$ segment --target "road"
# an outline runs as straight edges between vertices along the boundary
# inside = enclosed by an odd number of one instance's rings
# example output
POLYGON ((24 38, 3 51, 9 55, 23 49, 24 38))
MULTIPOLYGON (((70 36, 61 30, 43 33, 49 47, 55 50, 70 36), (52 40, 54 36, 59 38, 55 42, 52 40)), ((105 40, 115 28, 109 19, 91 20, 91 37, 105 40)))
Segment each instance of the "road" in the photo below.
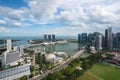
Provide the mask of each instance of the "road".
POLYGON ((80 55, 84 53, 84 50, 79 50, 77 53, 70 58, 68 59, 64 62, 58 66, 57 66, 54 68, 50 70, 49 70, 42 74, 34 77, 31 79, 29 80, 40 80, 44 77, 48 75, 50 73, 58 72, 63 69, 67 67, 70 62, 74 60, 74 59, 79 57, 80 55))

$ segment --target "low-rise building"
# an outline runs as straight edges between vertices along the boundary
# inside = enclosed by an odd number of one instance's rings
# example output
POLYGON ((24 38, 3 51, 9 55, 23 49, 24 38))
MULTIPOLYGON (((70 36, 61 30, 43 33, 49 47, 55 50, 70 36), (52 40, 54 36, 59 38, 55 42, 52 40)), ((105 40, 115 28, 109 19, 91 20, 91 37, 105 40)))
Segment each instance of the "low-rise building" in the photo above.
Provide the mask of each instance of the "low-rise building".
POLYGON ((116 53, 114 57, 113 58, 118 61, 120 61, 120 54, 116 53))
MULTIPOLYGON (((9 69, 1 71, 0 72, 0 80, 13 80, 17 78, 19 78, 26 75, 30 75, 30 68, 31 64, 25 64, 23 65, 9 69)), ((29 77, 28 76, 28 78, 29 78, 29 77)))
POLYGON ((63 52, 54 52, 55 55, 60 57, 67 58, 68 57, 67 53, 63 52))

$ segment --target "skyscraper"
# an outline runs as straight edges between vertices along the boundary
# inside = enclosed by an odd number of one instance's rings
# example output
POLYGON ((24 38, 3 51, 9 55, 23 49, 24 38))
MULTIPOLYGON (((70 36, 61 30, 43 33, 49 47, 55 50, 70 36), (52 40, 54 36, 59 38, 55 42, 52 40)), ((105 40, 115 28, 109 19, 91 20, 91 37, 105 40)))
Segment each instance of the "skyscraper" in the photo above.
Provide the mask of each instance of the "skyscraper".
POLYGON ((86 43, 87 41, 87 33, 82 33, 81 36, 81 41, 82 43, 86 43))
POLYGON ((53 43, 55 40, 55 36, 56 35, 52 34, 52 39, 53 43))
POLYGON ((12 51, 12 48, 11 39, 8 39, 7 42, 7 50, 8 52, 12 51))
POLYGON ((104 43, 105 49, 108 49, 108 30, 106 28, 105 33, 105 43, 104 41, 105 45, 104 43))
POLYGON ((105 49, 105 36, 102 35, 102 48, 105 49))
POLYGON ((88 36, 88 40, 89 46, 91 46, 95 47, 96 50, 101 51, 103 48, 103 35, 102 34, 98 32, 94 32, 93 35, 91 32, 88 36))
POLYGON ((113 49, 113 43, 112 32, 112 28, 111 27, 105 30, 105 45, 106 49, 111 50, 113 49))
POLYGON ((101 33, 97 32, 94 32, 93 34, 93 38, 92 42, 94 47, 97 49, 97 45, 98 39, 97 39, 99 34, 101 33))
POLYGON ((96 40, 96 49, 100 51, 101 49, 102 51, 102 34, 98 34, 96 40))
POLYGON ((51 34, 49 34, 48 37, 48 41, 51 41, 52 39, 51 34))
POLYGON ((44 42, 54 42, 55 40, 55 34, 44 34, 44 42))
POLYGON ((47 41, 47 34, 44 34, 44 41, 47 41))
POLYGON ((108 43, 109 47, 109 50, 112 50, 113 48, 113 42, 112 33, 112 29, 111 26, 108 30, 108 35, 109 33, 108 37, 109 35, 109 45, 108 43))
POLYGON ((23 53, 24 55, 24 49, 23 51, 24 48, 22 44, 20 47, 19 45, 20 51, 19 50, 20 53, 20 57, 23 53))
POLYGON ((116 44, 117 48, 120 48, 120 33, 119 31, 116 35, 117 40, 116 38, 116 44))
POLYGON ((81 34, 78 34, 78 43, 82 42, 81 41, 81 34))

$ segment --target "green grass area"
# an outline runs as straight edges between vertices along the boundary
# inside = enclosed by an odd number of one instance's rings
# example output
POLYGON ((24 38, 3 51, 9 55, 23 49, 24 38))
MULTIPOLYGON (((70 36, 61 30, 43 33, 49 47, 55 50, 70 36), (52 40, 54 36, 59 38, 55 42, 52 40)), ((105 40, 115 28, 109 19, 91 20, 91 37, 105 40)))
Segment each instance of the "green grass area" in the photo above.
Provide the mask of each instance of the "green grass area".
POLYGON ((93 66, 90 70, 91 73, 99 77, 104 80, 120 80, 120 69, 118 69, 113 66, 105 64, 99 63, 98 63, 94 65, 93 66))
POLYGON ((87 71, 83 74, 83 75, 78 78, 77 80, 101 80, 87 71))
POLYGON ((90 56, 92 54, 88 53, 85 53, 81 55, 80 58, 85 58, 90 56))
POLYGON ((118 69, 114 66, 108 65, 109 64, 96 63, 98 64, 94 64, 92 68, 84 73, 84 74, 77 79, 78 80, 120 80, 120 69, 118 69))

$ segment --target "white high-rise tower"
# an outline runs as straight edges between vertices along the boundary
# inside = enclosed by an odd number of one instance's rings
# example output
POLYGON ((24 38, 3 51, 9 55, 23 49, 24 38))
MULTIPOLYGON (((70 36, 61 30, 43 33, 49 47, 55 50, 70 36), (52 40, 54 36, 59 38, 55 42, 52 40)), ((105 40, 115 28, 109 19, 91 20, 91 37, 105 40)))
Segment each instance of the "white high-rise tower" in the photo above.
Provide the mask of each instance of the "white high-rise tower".
POLYGON ((98 34, 98 50, 102 50, 102 35, 100 34, 98 34))
POLYGON ((8 52, 12 51, 12 46, 11 39, 7 39, 7 50, 8 52))
POLYGON ((20 57, 23 53, 24 54, 23 46, 22 45, 18 48, 20 48, 20 57))

